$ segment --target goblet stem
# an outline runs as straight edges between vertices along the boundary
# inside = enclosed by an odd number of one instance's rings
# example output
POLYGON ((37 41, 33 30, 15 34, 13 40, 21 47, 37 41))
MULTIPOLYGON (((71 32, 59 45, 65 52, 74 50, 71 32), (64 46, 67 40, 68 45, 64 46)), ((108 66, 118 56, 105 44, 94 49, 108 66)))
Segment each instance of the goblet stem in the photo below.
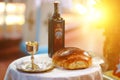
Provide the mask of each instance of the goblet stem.
POLYGON ((34 70, 34 57, 32 53, 31 58, 31 60, 32 70, 34 70))

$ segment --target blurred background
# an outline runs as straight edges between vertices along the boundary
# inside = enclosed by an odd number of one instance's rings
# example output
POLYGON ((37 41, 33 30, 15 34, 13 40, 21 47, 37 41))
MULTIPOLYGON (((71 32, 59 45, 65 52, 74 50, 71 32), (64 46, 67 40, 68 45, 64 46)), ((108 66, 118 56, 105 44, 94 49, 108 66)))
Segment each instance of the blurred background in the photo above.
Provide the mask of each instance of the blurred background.
MULTIPOLYGON (((60 1, 59 9, 61 16, 61 17, 65 19, 65 46, 68 47, 77 47, 82 49, 93 53, 97 56, 103 58, 108 65, 107 64, 107 69, 113 69, 115 64, 118 58, 114 56, 119 56, 120 52, 119 47, 120 49, 120 36, 119 38, 120 30, 120 1, 118 0, 57 0, 60 1), (110 61, 113 61, 113 63, 110 63, 110 61), (113 56, 115 57, 114 60, 113 60, 113 56)), ((6 70, 9 64, 14 60, 23 56, 26 56, 27 54, 25 50, 25 41, 38 41, 40 45, 40 50, 39 48, 38 54, 43 53, 47 53, 48 47, 48 22, 47 24, 48 18, 49 18, 53 15, 54 9, 53 2, 56 0, 0 0, 0 68, 0 80, 3 80, 6 70)))

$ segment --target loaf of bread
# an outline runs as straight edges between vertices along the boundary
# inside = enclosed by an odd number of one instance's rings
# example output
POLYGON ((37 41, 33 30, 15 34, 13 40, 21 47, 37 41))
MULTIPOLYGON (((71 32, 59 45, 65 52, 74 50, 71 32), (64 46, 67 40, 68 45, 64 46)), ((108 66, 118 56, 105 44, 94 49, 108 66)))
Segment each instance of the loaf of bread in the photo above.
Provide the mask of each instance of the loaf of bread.
POLYGON ((75 47, 66 47, 68 48, 64 48, 59 50, 53 55, 52 59, 55 66, 60 67, 67 69, 72 69, 70 70, 77 69, 81 69, 90 67, 92 63, 92 58, 89 54, 89 53, 85 51, 75 47))

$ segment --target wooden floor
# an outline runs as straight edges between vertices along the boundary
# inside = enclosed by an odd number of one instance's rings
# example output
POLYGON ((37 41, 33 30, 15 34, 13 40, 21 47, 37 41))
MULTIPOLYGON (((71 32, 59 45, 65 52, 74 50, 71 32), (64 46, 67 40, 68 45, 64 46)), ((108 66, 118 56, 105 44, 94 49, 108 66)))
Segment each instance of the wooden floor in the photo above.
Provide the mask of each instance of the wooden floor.
POLYGON ((0 40, 0 80, 4 80, 4 77, 7 69, 10 63, 16 59, 21 57, 25 56, 24 53, 21 52, 19 46, 19 45, 21 41, 20 39, 18 40, 0 40))

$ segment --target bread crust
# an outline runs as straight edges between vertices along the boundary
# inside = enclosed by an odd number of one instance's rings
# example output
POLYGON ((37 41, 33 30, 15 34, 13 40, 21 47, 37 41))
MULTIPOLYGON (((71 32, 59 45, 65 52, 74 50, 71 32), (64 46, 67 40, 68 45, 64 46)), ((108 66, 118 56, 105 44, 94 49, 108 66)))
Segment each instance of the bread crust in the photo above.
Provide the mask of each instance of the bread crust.
POLYGON ((52 58, 53 62, 56 66, 61 67, 67 69, 78 69, 87 68, 91 66, 92 60, 92 59, 88 52, 85 52, 85 51, 75 47, 66 47, 68 48, 61 49, 56 52, 53 56, 52 58))

